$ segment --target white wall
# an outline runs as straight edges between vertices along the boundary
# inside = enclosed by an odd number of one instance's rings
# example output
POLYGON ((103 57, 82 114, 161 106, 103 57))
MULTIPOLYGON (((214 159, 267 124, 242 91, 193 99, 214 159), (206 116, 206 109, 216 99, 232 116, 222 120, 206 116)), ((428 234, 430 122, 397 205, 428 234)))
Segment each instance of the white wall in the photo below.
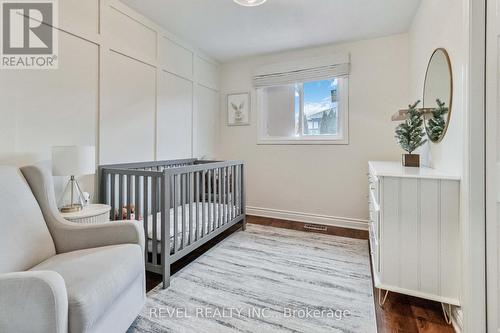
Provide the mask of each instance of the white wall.
POLYGON ((451 60, 453 76, 453 102, 449 127, 445 136, 441 142, 437 144, 430 142, 422 149, 423 158, 429 166, 461 174, 463 162, 464 144, 464 96, 465 52, 467 35, 463 29, 464 10, 463 1, 451 0, 439 1, 423 0, 415 17, 409 32, 410 58, 410 95, 412 100, 423 99, 423 87, 428 62, 434 50, 441 47, 447 50, 451 60))
MULTIPOLYGON (((218 112, 218 64, 117 0, 60 1, 59 70, 3 70, 0 77, 0 164, 22 165, 50 159, 50 146, 78 144, 97 145, 99 164, 179 158, 214 154, 216 140, 218 112)), ((84 186, 92 192, 94 184, 93 177, 86 177, 84 186)))
POLYGON ((402 34, 388 37, 249 58, 226 64, 221 67, 221 137, 219 156, 225 159, 243 159, 246 163, 247 204, 249 213, 312 222, 327 223, 365 229, 368 214, 367 195, 367 161, 372 160, 399 160, 401 152, 394 138, 395 123, 390 121, 390 115, 409 103, 408 95, 408 35, 402 34), (257 145, 256 95, 251 82, 252 71, 263 65, 323 55, 338 52, 350 52, 352 69, 349 84, 349 99, 350 145, 257 145), (226 93, 252 91, 251 126, 230 127, 226 126, 226 93))

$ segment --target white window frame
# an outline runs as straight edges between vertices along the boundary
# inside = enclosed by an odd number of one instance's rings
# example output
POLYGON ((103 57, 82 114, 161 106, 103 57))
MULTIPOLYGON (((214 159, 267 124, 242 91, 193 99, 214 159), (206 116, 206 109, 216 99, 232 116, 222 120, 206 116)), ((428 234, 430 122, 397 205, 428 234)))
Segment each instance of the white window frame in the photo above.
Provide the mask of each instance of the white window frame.
MULTIPOLYGON (((335 135, 302 135, 295 137, 271 137, 267 135, 267 116, 266 111, 263 105, 263 90, 265 87, 256 89, 258 122, 258 144, 261 145, 349 145, 349 80, 348 76, 337 76, 329 79, 338 79, 338 88, 339 92, 338 97, 338 133, 335 135)), ((300 106, 299 127, 300 133, 302 133, 303 121, 303 91, 301 88, 300 95, 300 106)), ((310 82, 305 80, 303 83, 310 82)))

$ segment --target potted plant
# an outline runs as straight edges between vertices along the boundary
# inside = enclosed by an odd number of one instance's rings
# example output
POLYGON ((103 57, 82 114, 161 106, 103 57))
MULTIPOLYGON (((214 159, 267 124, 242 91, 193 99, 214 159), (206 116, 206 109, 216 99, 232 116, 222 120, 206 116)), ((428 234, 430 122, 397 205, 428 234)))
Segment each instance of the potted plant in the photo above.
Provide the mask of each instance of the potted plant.
POLYGON ((403 166, 414 167, 420 167, 420 159, 418 154, 412 154, 415 150, 424 144, 428 140, 424 139, 425 133, 423 126, 423 117, 416 106, 421 102, 417 100, 413 105, 409 105, 409 108, 406 119, 402 124, 398 125, 395 131, 395 137, 400 146, 408 153, 403 155, 402 158, 403 166))

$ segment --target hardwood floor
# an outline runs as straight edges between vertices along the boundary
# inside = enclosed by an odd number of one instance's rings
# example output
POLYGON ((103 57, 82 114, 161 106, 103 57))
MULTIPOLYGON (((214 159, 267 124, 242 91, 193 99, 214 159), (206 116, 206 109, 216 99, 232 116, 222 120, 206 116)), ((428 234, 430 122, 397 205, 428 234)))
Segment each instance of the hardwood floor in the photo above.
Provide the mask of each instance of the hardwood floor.
MULTIPOLYGON (((417 298, 395 293, 389 293, 385 304, 381 307, 377 304, 378 294, 378 290, 374 289, 374 293, 378 332, 381 333, 454 333, 453 327, 446 324, 443 318, 442 311, 439 303, 417 298)), ((302 223, 273 219, 252 216, 248 216, 246 222, 303 231, 318 232, 347 237, 362 239, 367 239, 364 232, 344 228, 328 227, 326 231, 320 231, 304 230, 304 224, 302 223)), ((188 255, 175 263, 171 266, 172 274, 178 271, 184 267, 204 253, 209 249, 240 228, 240 224, 237 224, 220 235, 216 237, 188 255)), ((152 289, 161 282, 161 276, 157 274, 146 272, 146 279, 147 291, 152 289)))
POLYGON ((247 222, 257 224, 301 231, 310 232, 315 232, 319 233, 351 238, 368 240, 368 231, 364 230, 358 230, 340 227, 311 224, 300 222, 277 219, 264 217, 252 216, 247 215, 247 222), (306 227, 307 225, 312 226, 313 230, 306 227), (319 230, 321 228, 324 230, 319 230))
MULTIPOLYGON (((451 333, 455 332, 452 326, 445 323, 442 312, 441 307, 439 303, 400 294, 394 293, 389 293, 385 304, 381 308, 376 301, 375 307, 376 307, 377 324, 379 333, 391 332, 412 333, 451 333)), ((377 300, 379 290, 374 290, 375 299, 377 300)))

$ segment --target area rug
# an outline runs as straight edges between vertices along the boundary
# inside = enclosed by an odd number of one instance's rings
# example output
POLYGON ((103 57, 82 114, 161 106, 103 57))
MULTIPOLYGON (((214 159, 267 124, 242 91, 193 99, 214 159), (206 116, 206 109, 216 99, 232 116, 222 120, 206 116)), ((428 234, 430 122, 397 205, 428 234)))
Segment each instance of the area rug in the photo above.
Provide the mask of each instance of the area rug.
POLYGON ((148 293, 146 305, 128 332, 206 332, 211 333, 240 332, 298 332, 302 333, 325 332, 376 332, 374 305, 367 241, 248 224, 248 230, 236 232, 171 277, 171 286, 164 291, 159 285, 148 293))

